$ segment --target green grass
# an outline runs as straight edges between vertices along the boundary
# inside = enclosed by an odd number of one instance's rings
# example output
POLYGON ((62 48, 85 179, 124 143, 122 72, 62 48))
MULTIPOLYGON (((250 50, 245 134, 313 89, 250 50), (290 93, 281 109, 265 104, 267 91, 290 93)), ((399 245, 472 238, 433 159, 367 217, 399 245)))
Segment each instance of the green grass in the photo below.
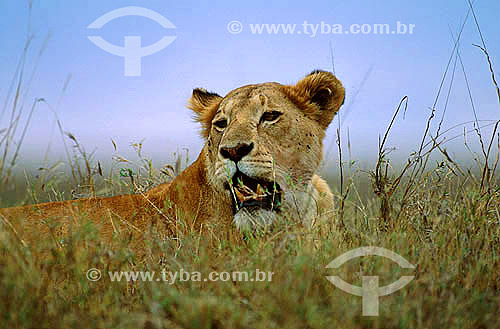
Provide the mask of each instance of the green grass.
POLYGON ((381 201, 374 195, 365 202, 359 201, 352 190, 344 205, 344 228, 337 227, 315 238, 320 240, 313 249, 302 232, 293 225, 277 226, 272 233, 237 243, 211 239, 205 234, 189 233, 178 240, 163 241, 149 233, 145 234, 149 251, 146 258, 138 258, 127 247, 127 236, 117 236, 115 245, 105 245, 100 242, 98 228, 85 224, 65 240, 62 248, 49 241, 40 243, 39 248, 48 248, 51 256, 41 259, 34 250, 28 250, 6 230, 0 231, 0 327, 9 328, 327 328, 499 328, 498 311, 500 307, 500 194, 497 186, 481 191, 480 184, 473 181, 474 176, 458 177, 452 174, 449 168, 438 167, 426 171, 412 192, 412 198, 404 200, 404 187, 391 196, 390 224, 381 226, 381 201), (197 271, 205 278, 213 271, 274 271, 272 282, 216 282, 178 281, 171 285, 166 282, 111 282, 105 271, 197 271), (388 296, 380 297, 380 317, 365 317, 361 315, 361 298, 345 293, 324 278, 328 275, 338 275, 349 283, 361 286, 361 275, 380 275, 380 286, 391 283, 403 275, 415 275, 415 279, 402 289, 388 296), (351 260, 338 269, 325 269, 326 265, 342 253, 358 247, 374 245, 395 251, 416 266, 415 270, 402 269, 392 261, 380 257, 370 256, 351 260), (102 270, 103 278, 96 282, 88 281, 85 274, 90 267, 102 270))

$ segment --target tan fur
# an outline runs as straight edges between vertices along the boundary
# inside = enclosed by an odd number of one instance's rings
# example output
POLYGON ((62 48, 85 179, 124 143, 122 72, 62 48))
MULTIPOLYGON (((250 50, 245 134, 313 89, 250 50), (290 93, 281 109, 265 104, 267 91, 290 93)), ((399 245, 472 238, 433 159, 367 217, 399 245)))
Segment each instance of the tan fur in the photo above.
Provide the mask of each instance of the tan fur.
MULTIPOLYGON (((202 133, 206 142, 197 160, 170 183, 161 185, 144 194, 45 203, 20 207, 0 209, 0 228, 10 231, 25 244, 31 244, 42 239, 54 239, 57 243, 85 218, 96 224, 104 241, 110 241, 116 233, 125 230, 133 233, 132 247, 143 249, 141 237, 152 229, 165 236, 174 236, 185 230, 202 230, 208 226, 219 226, 218 232, 223 234, 232 230, 235 224, 242 229, 248 218, 234 215, 231 191, 223 188, 229 173, 236 168, 257 177, 278 182, 287 195, 280 216, 286 215, 306 223, 310 221, 309 217, 327 213, 333 208, 333 197, 327 184, 316 174, 322 158, 322 142, 327 126, 344 101, 344 90, 341 83, 330 72, 315 71, 294 85, 284 86, 277 83, 267 83, 242 87, 232 91, 224 98, 203 89, 195 89, 189 102, 189 106, 202 126, 202 133), (253 143, 253 150, 236 164, 222 157, 219 151, 221 147, 233 147, 239 143, 253 143), (281 111, 280 119, 273 123, 261 120, 265 111, 281 111), (227 120, 227 127, 220 131, 213 124, 222 119, 227 120)), ((275 212, 267 212, 272 220, 275 212)))

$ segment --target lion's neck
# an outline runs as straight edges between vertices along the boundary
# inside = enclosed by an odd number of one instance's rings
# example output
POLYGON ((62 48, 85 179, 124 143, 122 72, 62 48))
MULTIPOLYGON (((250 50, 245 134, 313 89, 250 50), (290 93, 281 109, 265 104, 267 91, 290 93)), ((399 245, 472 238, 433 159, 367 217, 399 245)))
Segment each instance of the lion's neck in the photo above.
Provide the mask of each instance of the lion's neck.
POLYGON ((204 148, 195 162, 187 168, 169 184, 161 188, 157 188, 151 191, 151 196, 156 199, 162 208, 167 210, 170 217, 176 221, 180 219, 193 228, 198 228, 203 224, 210 222, 225 223, 230 224, 233 216, 231 200, 227 200, 224 195, 216 191, 208 181, 205 148, 204 148))

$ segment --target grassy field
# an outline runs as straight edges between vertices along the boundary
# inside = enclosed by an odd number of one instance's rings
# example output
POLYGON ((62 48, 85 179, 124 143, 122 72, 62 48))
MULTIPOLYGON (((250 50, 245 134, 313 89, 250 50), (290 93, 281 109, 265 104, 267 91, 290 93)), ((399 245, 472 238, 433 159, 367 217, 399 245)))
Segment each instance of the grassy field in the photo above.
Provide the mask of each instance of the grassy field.
POLYGON ((480 171, 478 177, 447 161, 416 175, 413 184, 409 173, 392 194, 396 179, 384 176, 377 182, 374 170, 372 198, 364 202, 358 197, 354 183, 346 178, 344 197, 338 192, 334 219, 336 225, 322 234, 305 232, 292 223, 283 223, 264 236, 251 237, 239 243, 190 232, 175 240, 162 240, 145 231, 149 252, 146 258, 140 258, 130 252, 126 235, 116 235, 116 244, 109 246, 100 242, 98 228, 86 223, 60 244, 51 241, 41 242, 37 248, 49 248, 51 256, 44 259, 36 257, 37 251, 26 247, 7 229, 2 229, 0 235, 0 328, 335 328, 498 328, 500 303, 500 190, 495 177, 482 187, 480 171), (361 316, 361 297, 351 295, 337 288, 326 279, 326 275, 338 275, 347 282, 361 287, 363 275, 379 275, 381 286, 392 283, 404 275, 415 275, 414 280, 401 290, 380 298, 380 315, 376 317, 361 316), (211 282, 192 280, 170 282, 151 280, 111 281, 108 271, 199 272, 204 279, 213 271, 223 272, 246 271, 253 274, 257 270, 274 272, 271 281, 221 281, 211 282), (342 253, 363 246, 379 246, 395 251, 417 267, 413 270, 401 268, 393 262, 382 257, 370 256, 354 259, 337 269, 326 269, 326 265, 342 253), (99 281, 90 281, 86 275, 90 268, 100 269, 102 276, 99 281))

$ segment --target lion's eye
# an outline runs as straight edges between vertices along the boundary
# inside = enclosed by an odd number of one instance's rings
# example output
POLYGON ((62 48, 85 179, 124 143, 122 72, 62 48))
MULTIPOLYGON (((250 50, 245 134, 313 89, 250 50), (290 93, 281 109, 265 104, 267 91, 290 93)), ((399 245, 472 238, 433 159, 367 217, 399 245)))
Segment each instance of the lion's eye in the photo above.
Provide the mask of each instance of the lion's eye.
POLYGON ((214 123, 215 128, 219 130, 222 130, 226 128, 227 126, 227 121, 226 119, 222 119, 217 121, 214 123))
POLYGON ((268 111, 270 112, 265 112, 262 116, 260 121, 262 122, 266 121, 267 122, 273 122, 277 120, 282 114, 281 112, 277 111, 268 111))

